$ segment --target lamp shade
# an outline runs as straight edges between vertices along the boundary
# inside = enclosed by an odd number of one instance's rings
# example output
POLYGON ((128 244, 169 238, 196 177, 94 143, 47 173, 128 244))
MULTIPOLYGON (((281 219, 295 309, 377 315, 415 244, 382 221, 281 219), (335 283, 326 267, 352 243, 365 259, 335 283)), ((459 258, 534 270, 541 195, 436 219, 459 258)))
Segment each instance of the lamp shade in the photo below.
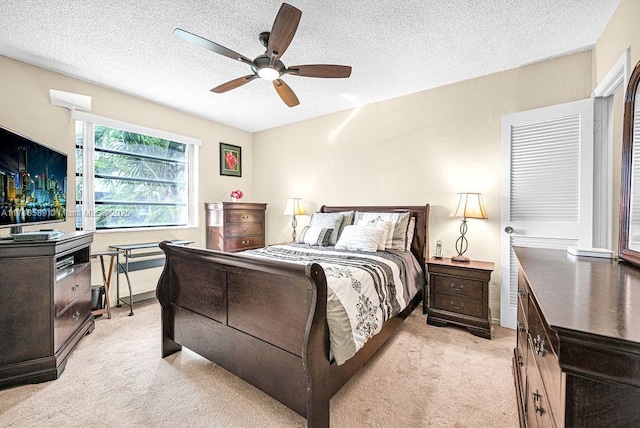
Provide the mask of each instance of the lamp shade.
POLYGON ((292 198, 287 200, 287 203, 283 215, 306 215, 306 212, 304 208, 302 199, 298 198, 292 198))
POLYGON ((469 218, 484 219, 488 218, 482 202, 481 193, 457 193, 457 202, 450 214, 449 217, 456 217, 469 218))

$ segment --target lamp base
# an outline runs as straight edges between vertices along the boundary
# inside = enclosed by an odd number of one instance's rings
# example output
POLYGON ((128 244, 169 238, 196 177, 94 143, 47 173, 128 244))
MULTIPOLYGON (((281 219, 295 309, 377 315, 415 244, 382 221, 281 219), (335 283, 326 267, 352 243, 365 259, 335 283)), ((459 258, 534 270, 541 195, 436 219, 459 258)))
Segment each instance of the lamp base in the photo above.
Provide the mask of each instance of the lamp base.
POLYGON ((461 262, 470 262, 470 260, 468 257, 461 255, 455 255, 457 256, 452 256, 451 259, 452 261, 461 262))

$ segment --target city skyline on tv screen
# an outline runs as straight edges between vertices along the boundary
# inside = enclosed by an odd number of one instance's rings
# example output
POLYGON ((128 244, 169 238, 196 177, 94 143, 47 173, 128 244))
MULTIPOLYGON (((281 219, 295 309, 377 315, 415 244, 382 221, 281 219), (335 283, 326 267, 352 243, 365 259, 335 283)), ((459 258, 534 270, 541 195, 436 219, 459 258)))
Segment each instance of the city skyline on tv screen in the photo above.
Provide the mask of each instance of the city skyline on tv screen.
POLYGON ((19 225, 42 222, 63 221, 66 216, 67 170, 67 156, 59 152, 0 127, 0 226, 19 225))

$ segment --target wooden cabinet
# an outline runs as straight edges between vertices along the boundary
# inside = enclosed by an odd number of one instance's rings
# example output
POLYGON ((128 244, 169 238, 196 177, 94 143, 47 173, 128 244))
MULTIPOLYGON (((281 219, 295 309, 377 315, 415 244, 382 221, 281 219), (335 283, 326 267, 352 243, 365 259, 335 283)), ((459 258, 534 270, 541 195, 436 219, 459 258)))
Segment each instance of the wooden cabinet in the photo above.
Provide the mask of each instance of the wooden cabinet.
POLYGON ((427 315, 427 323, 431 325, 444 326, 450 323, 466 327, 468 331, 480 337, 491 338, 491 319, 488 301, 490 276, 494 268, 494 263, 477 261, 465 262, 454 262, 447 258, 439 259, 432 258, 427 263, 429 276, 428 287, 428 298, 424 300, 425 305, 428 299, 427 315))
POLYGON ((592 426, 640 426, 640 316, 640 270, 613 260, 571 256, 561 250, 547 250, 528 248, 514 248, 519 262, 518 285, 518 329, 513 364, 521 426, 535 427, 592 426))
POLYGON ((92 233, 73 233, 54 240, 38 242, 26 242, 0 241, 0 387, 26 383, 35 383, 56 379, 62 374, 69 354, 84 335, 94 330, 94 321, 91 312, 91 283, 90 247, 93 237, 92 233))
POLYGON ((206 248, 230 252, 234 252, 263 247, 265 246, 265 213, 267 204, 257 203, 239 203, 216 202, 205 204, 207 225, 206 230, 206 248))

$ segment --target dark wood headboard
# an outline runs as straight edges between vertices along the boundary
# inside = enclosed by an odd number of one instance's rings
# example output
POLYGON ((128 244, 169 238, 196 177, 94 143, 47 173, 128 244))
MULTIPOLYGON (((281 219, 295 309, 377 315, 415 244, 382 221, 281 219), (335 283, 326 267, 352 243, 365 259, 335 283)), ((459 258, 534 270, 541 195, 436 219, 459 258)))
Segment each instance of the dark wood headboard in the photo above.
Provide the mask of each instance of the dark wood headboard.
POLYGON ((415 218, 416 224, 414 237, 411 246, 411 250, 418 260, 423 268, 425 268, 425 263, 429 258, 429 216, 430 206, 428 204, 424 206, 332 206, 324 205, 320 208, 320 212, 331 213, 329 212, 351 211, 376 212, 411 211, 411 216, 415 218))

